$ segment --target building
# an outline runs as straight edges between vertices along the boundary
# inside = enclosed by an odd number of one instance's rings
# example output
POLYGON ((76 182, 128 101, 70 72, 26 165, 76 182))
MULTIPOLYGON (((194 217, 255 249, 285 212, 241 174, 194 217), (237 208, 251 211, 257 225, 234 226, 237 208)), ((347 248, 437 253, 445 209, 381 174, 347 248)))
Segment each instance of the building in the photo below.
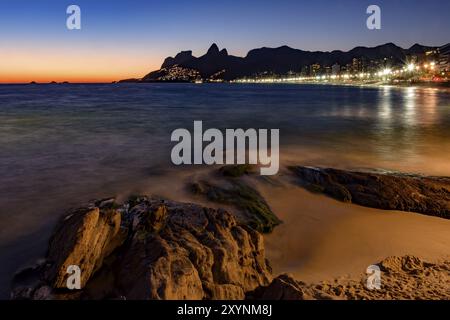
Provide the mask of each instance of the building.
POLYGON ((310 70, 309 66, 305 65, 306 66, 302 66, 301 71, 301 76, 305 77, 310 76, 310 70))
POLYGON ((332 75, 336 75, 336 76, 340 74, 340 69, 341 71, 340 65, 337 63, 336 63, 332 65, 331 69, 332 69, 331 71, 332 75))
POLYGON ((356 74, 362 71, 362 64, 361 59, 355 58, 353 58, 352 61, 352 73, 356 74))
POLYGON ((437 64, 440 74, 450 78, 450 43, 439 48, 439 57, 437 60, 437 64))
POLYGON ((310 68, 310 75, 312 76, 316 76, 320 75, 321 71, 321 65, 316 63, 316 64, 311 65, 310 68))

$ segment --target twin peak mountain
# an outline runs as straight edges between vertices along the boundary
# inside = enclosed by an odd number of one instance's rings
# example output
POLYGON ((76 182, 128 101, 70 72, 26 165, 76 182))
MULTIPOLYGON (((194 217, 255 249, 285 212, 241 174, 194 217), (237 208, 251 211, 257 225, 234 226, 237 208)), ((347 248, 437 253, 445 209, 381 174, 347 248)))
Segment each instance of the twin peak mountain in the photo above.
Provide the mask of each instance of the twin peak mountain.
POLYGON ((166 58, 160 69, 149 73, 141 79, 134 79, 122 80, 122 82, 148 82, 173 81, 177 82, 184 81, 189 82, 202 79, 227 81, 245 77, 249 77, 264 73, 285 74, 291 71, 299 72, 303 66, 309 66, 313 64, 319 64, 323 66, 330 66, 336 63, 341 65, 351 64, 354 58, 370 61, 382 60, 386 58, 393 64, 402 63, 411 55, 419 55, 436 48, 416 44, 408 49, 404 49, 392 43, 382 45, 374 47, 357 47, 347 52, 336 50, 330 52, 316 51, 306 51, 284 46, 276 48, 262 48, 250 50, 245 57, 230 56, 225 48, 221 50, 214 42, 205 54, 199 57, 192 56, 192 51, 182 51, 175 56, 166 58))

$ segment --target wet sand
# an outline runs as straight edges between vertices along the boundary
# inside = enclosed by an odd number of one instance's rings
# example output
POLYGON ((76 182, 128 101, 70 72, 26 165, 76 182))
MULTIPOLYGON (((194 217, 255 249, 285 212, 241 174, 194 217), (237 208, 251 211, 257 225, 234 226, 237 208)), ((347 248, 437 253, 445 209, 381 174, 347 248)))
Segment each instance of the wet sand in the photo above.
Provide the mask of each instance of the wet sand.
POLYGON ((339 202, 321 195, 311 193, 299 187, 291 186, 272 186, 262 183, 258 187, 275 213, 283 220, 283 224, 277 227, 272 234, 265 236, 266 254, 276 274, 284 272, 292 273, 295 279, 310 282, 316 282, 338 278, 359 278, 369 265, 377 263, 389 256, 414 255, 432 262, 450 258, 448 246, 450 242, 450 221, 444 219, 406 212, 378 210, 339 202))

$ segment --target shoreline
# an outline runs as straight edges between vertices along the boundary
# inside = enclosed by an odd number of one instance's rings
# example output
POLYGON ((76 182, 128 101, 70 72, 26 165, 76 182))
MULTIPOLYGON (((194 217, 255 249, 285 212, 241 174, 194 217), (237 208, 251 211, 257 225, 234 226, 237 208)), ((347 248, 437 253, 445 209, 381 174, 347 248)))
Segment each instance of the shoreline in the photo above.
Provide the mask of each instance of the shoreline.
POLYGON ((382 87, 405 88, 409 88, 414 87, 430 89, 450 89, 450 81, 444 82, 425 82, 403 83, 378 82, 372 83, 356 82, 310 81, 289 81, 279 82, 275 81, 271 82, 258 81, 240 82, 229 81, 217 82, 206 82, 198 83, 187 81, 141 81, 132 81, 94 82, 45 83, 41 82, 31 83, 0 83, 0 86, 20 86, 24 85, 31 86, 42 86, 46 85, 57 86, 84 85, 112 85, 135 84, 185 84, 206 85, 204 84, 213 85, 229 84, 238 85, 326 85, 348 87, 358 87, 377 88, 382 87))
MULTIPOLYGON (((245 294, 251 296, 275 294, 271 285, 280 281, 284 284, 280 287, 285 290, 284 283, 291 281, 298 290, 297 299, 317 298, 348 299, 358 298, 378 299, 392 296, 399 298, 432 298, 436 296, 420 290, 415 293, 389 286, 399 280, 401 285, 409 285, 422 281, 420 274, 403 270, 403 263, 409 264, 412 260, 419 271, 431 267, 434 274, 444 277, 439 270, 447 268, 450 257, 446 250, 450 237, 450 220, 408 212, 389 211, 364 207, 337 201, 322 194, 316 194, 295 186, 285 172, 273 179, 265 179, 239 171, 239 175, 228 177, 223 182, 217 172, 200 172, 189 181, 200 181, 207 178, 216 184, 216 193, 229 188, 229 184, 242 187, 242 183, 258 191, 256 196, 267 202, 273 212, 283 222, 270 233, 264 235, 266 256, 272 267, 274 280, 269 285, 270 276, 258 284, 246 285, 245 294), (373 264, 388 265, 385 276, 392 282, 386 284, 393 292, 370 293, 362 287, 365 267, 373 264), (395 274, 389 274, 389 267, 393 268, 395 274), (405 274, 398 278, 398 272, 405 274)), ((236 218, 238 227, 243 223, 235 202, 205 200, 201 194, 182 197, 182 204, 170 200, 159 202, 158 198, 148 198, 159 214, 167 215, 159 203, 175 209, 165 219, 170 219, 171 214, 192 214, 190 206, 204 206, 222 215, 222 207, 236 218)), ((87 212, 97 206, 100 211, 118 208, 123 220, 136 209, 128 211, 128 205, 116 204, 114 197, 93 202, 94 207, 90 206, 87 212)), ((243 299, 241 289, 234 289, 227 294, 217 289, 218 299, 243 299)), ((53 251, 57 255, 84 254, 71 248, 69 243, 65 249, 53 251)), ((61 228, 61 221, 56 229, 60 234, 57 238, 70 236, 72 227, 68 226, 61 228)), ((147 201, 139 198, 128 198, 125 203, 133 203, 130 208, 147 201)), ((190 230, 192 224, 198 223, 197 219, 183 219, 186 230, 190 230)), ((36 297, 53 297, 48 290, 39 289, 36 297)), ((153 228, 165 228, 159 219, 151 219, 153 228)), ((124 241, 121 235, 121 241, 114 240, 115 246, 130 245, 129 241, 124 241)), ((142 241, 142 231, 126 231, 141 239, 135 246, 142 241)), ((27 290, 15 288, 15 297, 21 297, 27 290)), ((435 289, 443 284, 433 282, 432 277, 427 277, 435 289)), ((203 297, 203 293, 197 292, 195 296, 185 296, 190 299, 203 297)), ((167 296, 153 296, 161 298, 177 297, 166 291, 167 296)), ((137 249, 118 249, 126 254, 137 249)), ((139 299, 144 297, 134 291, 131 295, 139 299)), ((217 220, 212 215, 210 223, 222 223, 217 220)), ((110 237, 106 234, 101 241, 109 241, 110 237)), ((438 293, 437 297, 445 297, 445 292, 438 293)), ((151 231, 148 239, 156 239, 151 231)), ((162 233, 161 237, 167 237, 171 234, 162 233)), ((84 261, 83 257, 74 256, 74 258, 84 261)), ((193 241, 190 235, 184 241, 193 241)), ((220 173, 235 172, 231 169, 220 173)), ((171 259, 179 259, 176 253, 171 259)), ((183 247, 185 242, 176 242, 183 247)), ((90 241, 88 236, 84 241, 90 241)), ((138 258, 135 263, 141 263, 138 258)))
POLYGON ((277 227, 272 233, 265 236, 267 255, 275 273, 290 273, 296 279, 310 283, 340 279, 354 280, 359 278, 369 265, 375 264, 390 256, 413 255, 430 262, 437 263, 450 259, 450 255, 446 250, 446 244, 450 239, 450 221, 438 218, 400 211, 374 209, 341 202, 297 188, 286 189, 282 187, 262 186, 261 191, 269 204, 284 223, 277 227))

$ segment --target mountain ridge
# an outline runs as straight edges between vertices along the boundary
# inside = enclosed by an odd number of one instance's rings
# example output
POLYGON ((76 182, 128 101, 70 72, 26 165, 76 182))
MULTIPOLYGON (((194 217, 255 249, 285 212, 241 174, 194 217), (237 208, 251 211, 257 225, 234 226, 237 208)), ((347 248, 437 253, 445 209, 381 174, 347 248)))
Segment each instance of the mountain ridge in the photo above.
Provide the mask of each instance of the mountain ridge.
POLYGON ((187 81, 196 78, 211 78, 220 73, 220 79, 231 80, 266 72, 271 73, 283 74, 293 71, 299 72, 302 67, 317 64, 324 66, 330 66, 337 64, 344 66, 352 63, 353 59, 364 59, 368 61, 387 59, 393 64, 404 63, 408 56, 421 54, 427 51, 440 48, 436 46, 426 46, 417 43, 406 49, 390 42, 373 47, 358 46, 348 51, 337 50, 329 51, 309 51, 290 47, 286 45, 274 48, 264 47, 252 49, 243 57, 230 55, 224 47, 221 51, 217 44, 213 43, 205 54, 197 57, 192 54, 192 50, 181 51, 173 57, 166 57, 160 69, 150 72, 137 81, 146 82, 161 81, 161 79, 172 79, 177 80, 177 74, 190 73, 185 77, 187 81), (175 67, 179 68, 172 76, 171 69, 175 67))

